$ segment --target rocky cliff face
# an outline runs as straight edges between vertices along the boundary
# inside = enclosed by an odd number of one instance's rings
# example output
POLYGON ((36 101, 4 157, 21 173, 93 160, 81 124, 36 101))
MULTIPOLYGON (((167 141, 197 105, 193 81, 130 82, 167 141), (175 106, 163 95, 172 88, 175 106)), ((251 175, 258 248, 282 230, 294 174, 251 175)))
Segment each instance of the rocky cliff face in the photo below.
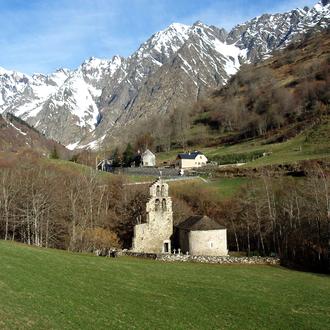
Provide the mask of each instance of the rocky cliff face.
POLYGON ((311 29, 320 29, 329 27, 330 15, 330 7, 327 2, 323 0, 324 6, 321 1, 311 8, 305 7, 302 9, 296 9, 287 13, 270 15, 266 14, 255 18, 243 24, 238 25, 231 30, 227 38, 228 43, 234 43, 241 49, 247 49, 247 58, 252 62, 258 61, 273 50, 281 47, 285 47, 286 45, 311 29))
POLYGON ((102 138, 105 132, 109 134, 114 126, 124 125, 142 116, 152 112, 164 112, 177 105, 188 100, 192 102, 205 93, 208 89, 216 87, 226 82, 230 75, 236 72, 244 58, 245 52, 233 45, 225 44, 226 32, 215 27, 205 25, 199 22, 190 27, 180 24, 172 24, 169 28, 154 35, 137 50, 127 61, 127 76, 117 85, 110 84, 104 89, 100 99, 100 110, 103 120, 94 132, 96 137, 102 138))
POLYGON ((58 140, 71 148, 86 147, 96 148, 108 136, 115 133, 114 129, 132 123, 142 116, 156 112, 165 112, 183 103, 195 101, 210 90, 224 84, 239 68, 243 62, 255 62, 269 55, 273 50, 283 47, 311 29, 328 28, 330 17, 330 6, 328 0, 322 0, 312 8, 295 9, 287 13, 271 15, 265 14, 235 27, 228 33, 223 29, 197 22, 191 26, 175 23, 166 29, 155 34, 139 47, 137 51, 127 58, 116 56, 110 60, 91 58, 74 71, 61 69, 50 75, 39 74, 31 76, 0 69, 0 112, 10 112, 22 118, 49 137, 58 140))

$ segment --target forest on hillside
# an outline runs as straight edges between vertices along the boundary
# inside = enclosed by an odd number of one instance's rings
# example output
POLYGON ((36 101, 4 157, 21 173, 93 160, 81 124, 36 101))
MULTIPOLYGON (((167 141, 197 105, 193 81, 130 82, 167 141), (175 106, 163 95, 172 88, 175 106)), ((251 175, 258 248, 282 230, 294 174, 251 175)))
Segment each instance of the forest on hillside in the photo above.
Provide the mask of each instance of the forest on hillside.
MULTIPOLYGON (((52 164, 43 163, 37 158, 26 156, 11 164, 3 164, 0 173, 0 239, 20 241, 32 245, 91 252, 97 249, 130 248, 133 234, 133 226, 145 218, 145 204, 148 198, 146 186, 126 186, 124 177, 112 175, 101 175, 92 170, 78 172, 69 168, 60 168, 52 164)), ((310 167, 307 178, 273 178, 265 172, 260 180, 254 180, 233 197, 220 201, 208 191, 207 186, 196 186, 192 184, 173 186, 170 193, 173 199, 175 225, 193 214, 205 214, 227 226, 229 249, 249 255, 279 255, 283 264, 324 272, 330 272, 329 256, 330 246, 330 177, 317 163, 310 167)))
POLYGON ((308 36, 301 42, 292 44, 283 51, 275 53, 273 57, 258 65, 244 65, 225 87, 218 91, 214 92, 213 96, 201 103, 198 110, 206 114, 200 118, 200 122, 207 124, 214 128, 223 132, 239 132, 241 138, 256 137, 264 135, 268 132, 294 123, 317 118, 329 114, 330 92, 329 88, 330 82, 330 44, 329 40, 330 32, 308 36))

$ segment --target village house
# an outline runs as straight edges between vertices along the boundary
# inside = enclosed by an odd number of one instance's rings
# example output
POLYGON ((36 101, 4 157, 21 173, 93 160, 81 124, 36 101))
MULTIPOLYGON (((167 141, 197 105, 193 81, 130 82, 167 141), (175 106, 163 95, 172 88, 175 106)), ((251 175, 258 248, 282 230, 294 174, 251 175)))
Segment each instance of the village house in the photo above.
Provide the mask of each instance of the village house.
POLYGON ((108 159, 104 159, 100 161, 99 161, 96 166, 96 169, 102 171, 111 172, 112 170, 112 160, 108 159))
POLYGON ((176 167, 177 167, 181 169, 187 169, 196 168, 200 167, 205 166, 208 160, 204 154, 198 151, 194 151, 194 152, 185 153, 181 153, 177 155, 176 162, 176 167))
POLYGON ((228 254, 227 245, 227 229, 216 222, 216 221, 206 216, 194 216, 190 217, 178 225, 174 229, 173 222, 173 218, 172 201, 168 194, 168 185, 160 177, 150 188, 150 198, 146 205, 146 214, 147 212, 146 222, 135 225, 134 230, 134 235, 132 247, 132 251, 136 252, 151 253, 171 253, 173 248, 192 255, 217 256, 224 256, 228 254))
POLYGON ((155 154, 154 154, 148 149, 147 149, 142 153, 141 158, 141 166, 146 167, 155 167, 156 165, 156 158, 155 154))

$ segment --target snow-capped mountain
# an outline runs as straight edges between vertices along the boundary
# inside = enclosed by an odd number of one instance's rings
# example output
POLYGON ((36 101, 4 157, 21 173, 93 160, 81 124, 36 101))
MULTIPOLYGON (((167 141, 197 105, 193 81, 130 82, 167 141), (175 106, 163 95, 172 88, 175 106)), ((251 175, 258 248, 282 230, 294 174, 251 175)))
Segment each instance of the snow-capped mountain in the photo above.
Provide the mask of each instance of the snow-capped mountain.
POLYGON ((115 133, 114 128, 118 128, 152 112, 165 112, 180 104, 195 101, 213 88, 223 85, 239 68, 243 62, 255 62, 269 55, 273 50, 283 47, 311 29, 320 29, 329 27, 330 13, 329 0, 323 0, 311 8, 296 9, 286 13, 270 15, 266 14, 236 26, 228 33, 223 29, 197 22, 191 26, 175 23, 163 30, 156 33, 139 47, 128 59, 116 56, 109 60, 91 58, 74 70, 61 69, 50 75, 37 74, 32 76, 6 70, 0 68, 0 112, 11 112, 25 120, 49 137, 53 138, 72 148, 88 146, 95 148, 108 136, 115 133))
POLYGON ((247 58, 253 62, 258 61, 273 50, 278 48, 287 46, 290 42, 294 40, 311 29, 319 29, 328 27, 330 18, 330 9, 329 0, 324 0, 319 2, 312 8, 305 7, 301 9, 295 9, 287 13, 277 14, 272 15, 268 14, 262 15, 242 24, 235 26, 229 33, 227 39, 227 43, 236 44, 240 49, 247 49, 247 58))
MULTIPOLYGON (((138 117, 153 111, 165 112, 180 100, 184 100, 193 96, 193 101, 206 90, 224 83, 230 75, 236 72, 240 65, 240 57, 244 58, 245 51, 240 49, 234 45, 225 44, 226 31, 198 22, 191 26, 175 23, 164 30, 157 33, 140 46, 138 50, 127 59, 125 66, 126 76, 119 83, 112 82, 105 87, 100 98, 100 112, 102 116, 102 120, 90 139, 100 138, 106 134, 111 134, 113 126, 124 125, 138 117)), ((89 143, 88 139, 82 143, 89 143)))
POLYGON ((66 144, 78 141, 85 135, 94 129, 99 119, 99 112, 97 102, 107 81, 117 70, 122 64, 123 60, 121 57, 115 56, 111 61, 92 58, 86 61, 75 70, 61 69, 50 75, 37 74, 30 76, 20 73, 4 70, 0 70, 0 84, 1 88, 0 111, 13 113, 25 120, 47 136, 55 139, 66 144))

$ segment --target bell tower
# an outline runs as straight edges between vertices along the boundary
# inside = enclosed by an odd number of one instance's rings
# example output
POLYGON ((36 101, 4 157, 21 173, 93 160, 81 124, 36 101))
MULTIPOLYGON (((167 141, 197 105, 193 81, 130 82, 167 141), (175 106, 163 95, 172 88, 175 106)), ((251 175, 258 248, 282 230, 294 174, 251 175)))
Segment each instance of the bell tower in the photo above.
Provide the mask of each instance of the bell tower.
POLYGON ((146 205, 146 211, 147 215, 146 219, 146 223, 140 224, 135 226, 133 244, 133 250, 138 252, 155 253, 171 253, 171 237, 173 233, 173 220, 172 201, 168 194, 169 186, 162 178, 160 178, 150 186, 150 198, 146 205))

